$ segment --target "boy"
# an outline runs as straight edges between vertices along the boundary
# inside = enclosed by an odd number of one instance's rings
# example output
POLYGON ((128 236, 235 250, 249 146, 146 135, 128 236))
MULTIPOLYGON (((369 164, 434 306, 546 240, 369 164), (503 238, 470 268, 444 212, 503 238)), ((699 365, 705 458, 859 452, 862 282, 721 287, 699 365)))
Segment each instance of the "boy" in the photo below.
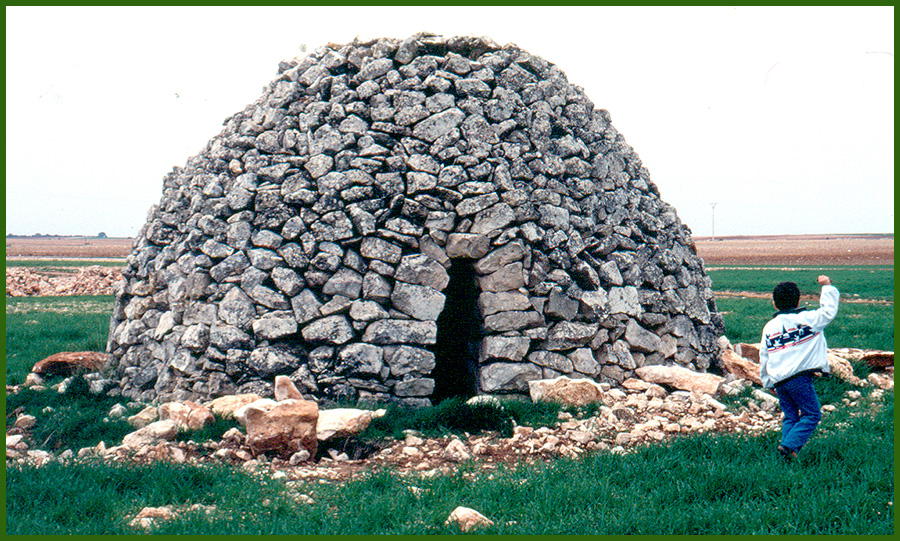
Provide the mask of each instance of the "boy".
POLYGON ((798 286, 791 282, 780 283, 773 289, 773 304, 778 311, 764 327, 760 347, 761 382, 767 389, 775 386, 784 415, 781 444, 777 447, 779 452, 788 462, 796 457, 797 453, 809 439, 821 419, 820 406, 813 385, 813 372, 830 372, 826 356, 827 346, 823 330, 837 316, 839 293, 831 284, 829 277, 822 275, 816 280, 822 285, 819 310, 809 310, 798 308, 800 294, 798 286))

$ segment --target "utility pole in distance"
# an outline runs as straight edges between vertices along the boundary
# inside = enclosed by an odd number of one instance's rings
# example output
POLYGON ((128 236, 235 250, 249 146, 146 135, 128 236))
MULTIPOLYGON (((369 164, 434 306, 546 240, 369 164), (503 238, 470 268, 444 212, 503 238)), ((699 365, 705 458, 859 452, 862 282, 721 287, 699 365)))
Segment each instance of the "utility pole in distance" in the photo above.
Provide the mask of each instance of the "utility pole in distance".
POLYGON ((717 203, 718 202, 711 202, 710 205, 711 205, 712 213, 712 231, 711 240, 715 242, 715 207, 717 203))

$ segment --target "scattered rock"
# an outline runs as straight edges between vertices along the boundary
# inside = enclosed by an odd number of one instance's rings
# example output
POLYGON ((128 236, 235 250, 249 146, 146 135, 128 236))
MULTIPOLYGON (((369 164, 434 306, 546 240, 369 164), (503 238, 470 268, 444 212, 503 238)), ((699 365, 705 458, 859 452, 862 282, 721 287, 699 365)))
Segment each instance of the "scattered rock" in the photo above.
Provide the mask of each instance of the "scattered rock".
POLYGON ((310 452, 306 449, 301 449, 301 450, 291 455, 289 461, 290 465, 295 466, 303 462, 308 461, 311 457, 310 452))
POLYGON ((148 406, 136 414, 129 417, 126 420, 128 424, 137 429, 142 428, 159 419, 159 417, 157 408, 153 406, 148 406))
POLYGON ((262 409, 249 405, 245 414, 247 430, 247 443, 254 454, 270 450, 291 455, 302 449, 308 450, 313 457, 317 449, 316 426, 319 414, 319 408, 315 402, 303 400, 285 400, 268 409, 262 409))
POLYGON ((893 390, 894 385, 894 381, 893 374, 888 375, 872 372, 867 377, 867 381, 881 389, 886 390, 893 390))
POLYGON ((635 378, 629 378, 622 382, 621 386, 625 389, 635 391, 645 391, 650 388, 651 384, 643 380, 635 378))
POLYGON ((23 385, 26 387, 33 387, 40 386, 44 383, 44 379, 39 375, 31 371, 26 377, 23 385))
POLYGON ((658 385, 654 384, 650 384, 648 388, 645 391, 645 395, 649 398, 657 398, 661 399, 666 397, 668 393, 666 392, 664 388, 658 385))
POLYGON ((23 443, 24 435, 20 434, 16 434, 12 435, 6 435, 6 446, 9 450, 9 448, 14 448, 21 443, 23 443))
POLYGON ((893 352, 882 352, 872 352, 864 354, 860 357, 861 361, 865 362, 868 366, 873 367, 885 368, 894 366, 894 356, 893 352))
POLYGON ((345 437, 358 434, 365 430, 374 418, 383 417, 385 410, 372 411, 348 408, 337 408, 333 409, 320 409, 316 429, 318 441, 325 441, 338 437, 345 437))
POLYGON ((466 533, 475 528, 480 528, 492 526, 494 522, 475 510, 470 508, 459 506, 452 511, 444 525, 456 524, 462 532, 466 533))
POLYGON ((216 510, 216 506, 207 506, 200 504, 195 504, 183 509, 178 509, 171 505, 156 507, 146 507, 142 509, 127 524, 133 528, 138 528, 149 531, 159 526, 161 522, 172 520, 178 516, 193 513, 201 513, 207 516, 214 514, 216 510))
POLYGON ((443 456, 449 460, 459 463, 471 458, 471 455, 463 442, 457 438, 452 438, 443 451, 443 456))
POLYGON ((247 413, 251 408, 263 411, 268 411, 279 404, 277 402, 268 398, 261 398, 241 407, 234 411, 233 418, 241 425, 246 426, 247 422, 246 417, 247 413))
POLYGON ((758 364, 760 363, 759 346, 756 344, 739 343, 734 346, 734 350, 736 354, 743 358, 758 364))
POLYGON ((530 397, 533 402, 546 401, 555 402, 567 405, 581 406, 594 402, 603 401, 603 392, 599 384, 589 379, 573 379, 563 376, 551 380, 537 380, 528 382, 530 397))
POLYGON ((157 409, 160 419, 170 419, 175 421, 181 430, 198 430, 214 422, 214 416, 209 408, 192 401, 187 401, 183 402, 170 402, 160 405, 157 409))
POLYGON ((893 361, 894 355, 892 351, 869 350, 864 350, 852 348, 834 348, 829 350, 829 353, 846 359, 865 362, 869 367, 886 368, 893 368, 893 361))
POLYGON ((844 358, 829 352, 827 355, 827 359, 831 374, 852 384, 857 385, 865 385, 864 381, 855 376, 852 366, 848 360, 844 358))
POLYGON ((760 400, 764 409, 768 411, 774 410, 778 405, 779 401, 778 398, 766 392, 759 389, 754 389, 751 393, 752 396, 758 400, 760 400))
POLYGON ((736 376, 739 378, 751 381, 757 385, 761 385, 760 371, 760 367, 759 363, 743 357, 738 354, 735 350, 729 349, 724 349, 719 356, 719 367, 723 370, 736 376))
POLYGON ((36 422, 36 418, 32 415, 22 414, 15 419, 14 426, 21 429, 28 430, 35 426, 36 422))
POLYGON ((229 395, 220 397, 209 402, 206 405, 213 414, 222 418, 234 418, 237 410, 262 398, 254 393, 246 393, 248 394, 229 395))
POLYGON ((128 410, 121 404, 115 404, 110 410, 108 414, 108 418, 112 420, 122 418, 128 410))
POLYGON ((126 435, 122 441, 122 446, 131 449, 137 449, 143 446, 155 444, 161 441, 168 441, 174 439, 178 432, 178 425, 175 420, 168 419, 154 422, 147 425, 146 426, 126 435))

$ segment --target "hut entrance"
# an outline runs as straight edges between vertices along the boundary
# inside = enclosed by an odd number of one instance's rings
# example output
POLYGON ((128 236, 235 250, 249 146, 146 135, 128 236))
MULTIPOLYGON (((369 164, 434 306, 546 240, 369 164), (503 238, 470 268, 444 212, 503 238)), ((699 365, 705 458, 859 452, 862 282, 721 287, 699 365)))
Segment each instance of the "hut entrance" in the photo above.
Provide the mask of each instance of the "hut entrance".
POLYGON ((477 361, 478 349, 482 335, 482 324, 477 304, 478 288, 472 260, 454 259, 448 273, 450 279, 444 293, 446 297, 444 309, 437 320, 437 335, 434 349, 436 364, 433 374, 435 386, 431 399, 436 403, 448 398, 459 396, 468 397, 477 395, 477 361))

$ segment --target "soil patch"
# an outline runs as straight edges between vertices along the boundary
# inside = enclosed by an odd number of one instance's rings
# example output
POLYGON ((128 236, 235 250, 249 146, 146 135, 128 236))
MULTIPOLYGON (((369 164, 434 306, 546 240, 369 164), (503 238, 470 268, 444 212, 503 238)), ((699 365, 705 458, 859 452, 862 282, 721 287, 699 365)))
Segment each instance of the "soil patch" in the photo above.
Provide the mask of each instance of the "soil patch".
POLYGON ((712 241, 709 237, 698 237, 694 239, 698 255, 703 258, 705 265, 720 264, 745 265, 751 264, 780 265, 893 265, 894 255, 893 234, 880 234, 878 235, 804 235, 719 237, 712 241))
POLYGON ((132 238, 58 237, 48 237, 7 237, 6 242, 6 259, 79 258, 125 258, 130 254, 132 246, 132 238))

